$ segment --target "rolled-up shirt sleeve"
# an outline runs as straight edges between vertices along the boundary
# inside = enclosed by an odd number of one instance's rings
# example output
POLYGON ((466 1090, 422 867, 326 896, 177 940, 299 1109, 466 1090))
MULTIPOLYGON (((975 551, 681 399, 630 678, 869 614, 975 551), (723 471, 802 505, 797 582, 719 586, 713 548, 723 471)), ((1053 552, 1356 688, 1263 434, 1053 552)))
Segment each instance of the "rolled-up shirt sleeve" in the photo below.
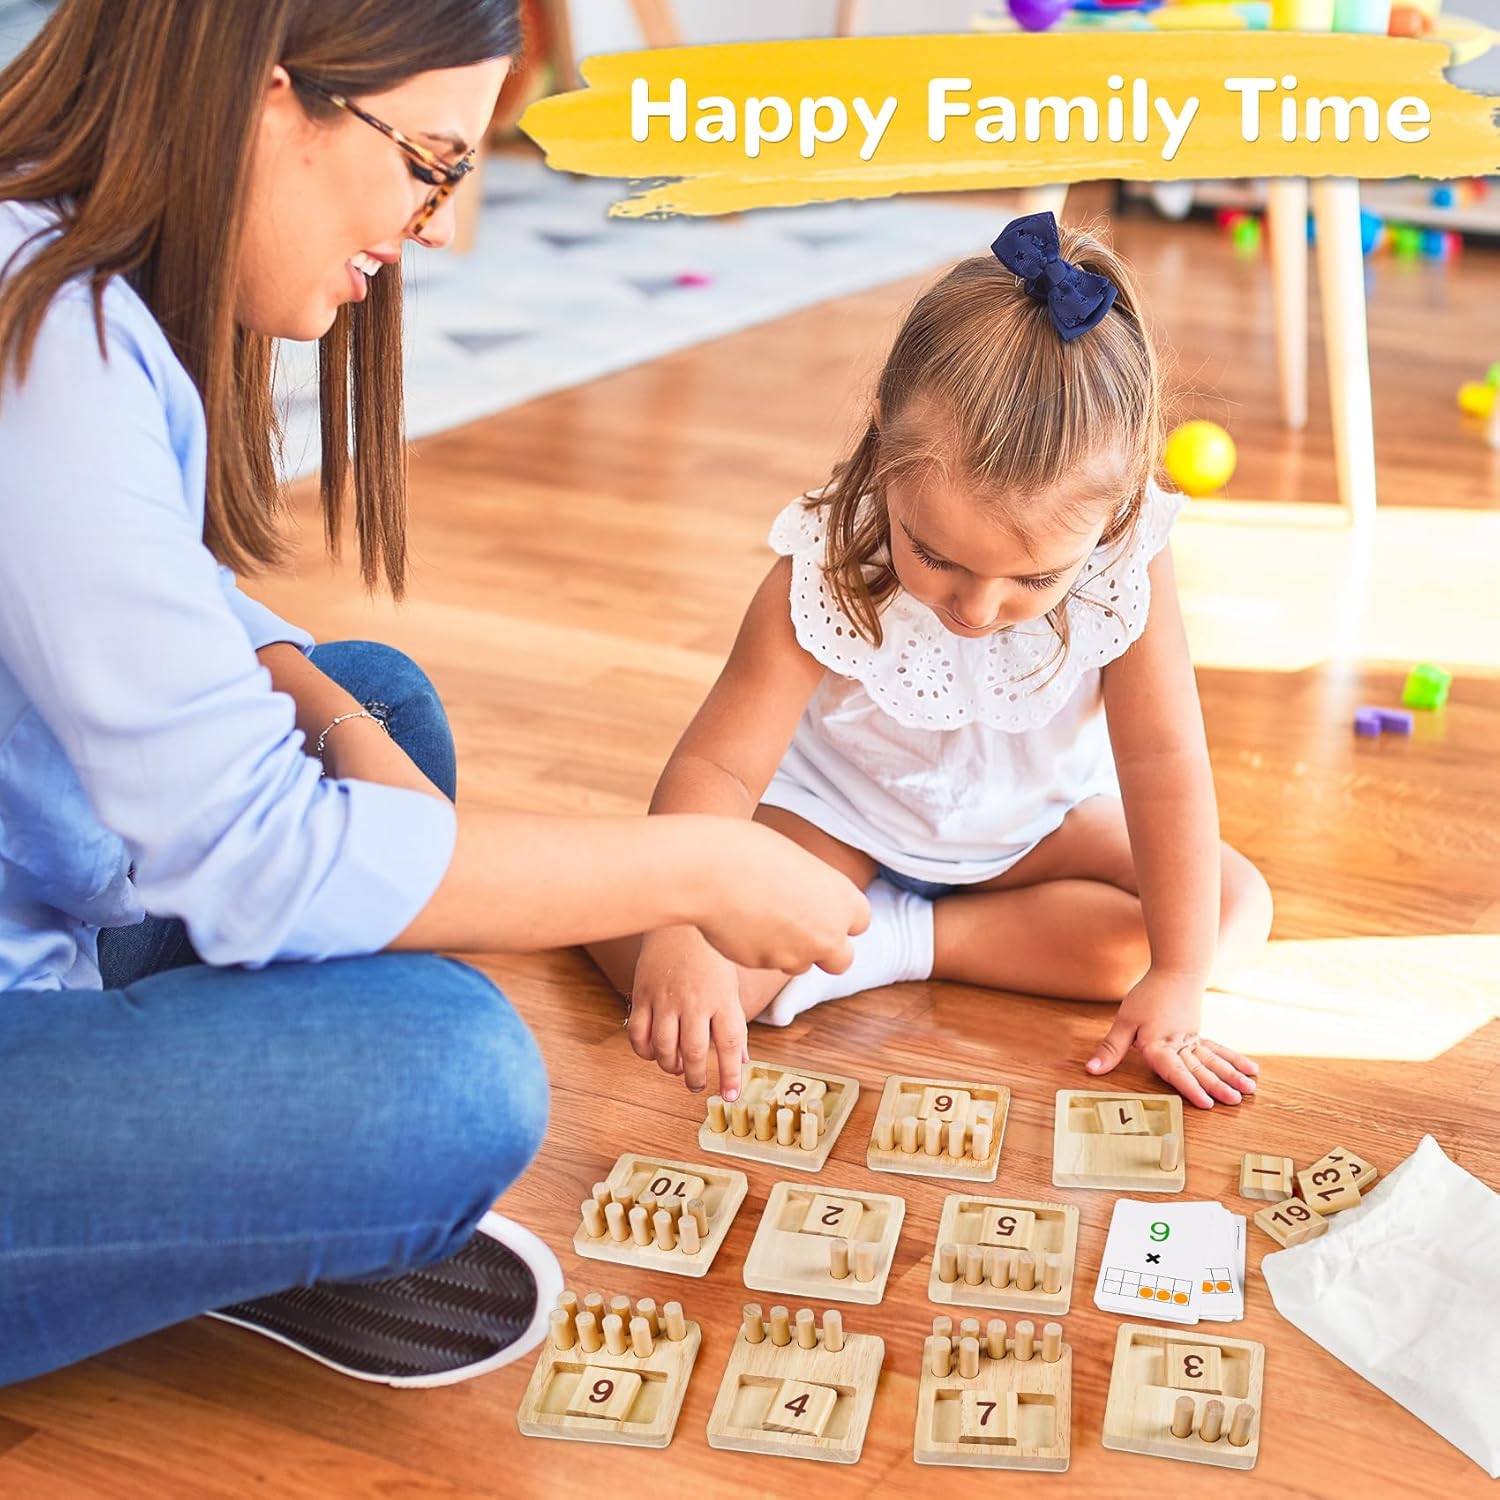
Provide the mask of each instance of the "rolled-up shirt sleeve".
POLYGON ((266 606, 246 595, 240 588, 231 570, 226 567, 220 567, 220 582, 228 605, 244 629, 254 651, 273 644, 284 643, 292 644, 305 654, 314 646, 314 638, 309 632, 282 619, 266 606))
POLYGON ((68 757, 102 824, 123 838, 134 864, 136 887, 148 912, 181 916, 199 953, 210 963, 256 966, 283 959, 315 960, 378 951, 399 934, 426 904, 448 868, 457 829, 447 800, 370 782, 325 780, 304 750, 290 698, 274 692, 254 648, 285 639, 306 649, 310 638, 241 594, 202 543, 201 409, 184 414, 186 376, 164 347, 116 316, 107 321, 108 362, 101 357, 90 305, 64 296, 50 308, 25 384, 7 378, 0 395, 0 654, 68 757))

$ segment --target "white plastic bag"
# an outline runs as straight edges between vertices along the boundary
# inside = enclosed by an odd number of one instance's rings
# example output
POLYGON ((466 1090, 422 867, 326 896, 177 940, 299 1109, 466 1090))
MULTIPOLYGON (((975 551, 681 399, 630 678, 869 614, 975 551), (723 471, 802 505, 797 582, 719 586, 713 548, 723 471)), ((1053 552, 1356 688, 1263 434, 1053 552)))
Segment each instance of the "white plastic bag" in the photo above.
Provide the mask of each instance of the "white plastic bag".
POLYGON ((1500 1196, 1451 1160, 1431 1136, 1425 1136, 1414 1154, 1374 1187, 1359 1206, 1332 1217, 1328 1231, 1316 1240, 1266 1256, 1261 1266, 1276 1307, 1285 1318, 1476 1461, 1492 1477, 1500 1477, 1500 1298, 1495 1277, 1500 1254, 1500 1196))

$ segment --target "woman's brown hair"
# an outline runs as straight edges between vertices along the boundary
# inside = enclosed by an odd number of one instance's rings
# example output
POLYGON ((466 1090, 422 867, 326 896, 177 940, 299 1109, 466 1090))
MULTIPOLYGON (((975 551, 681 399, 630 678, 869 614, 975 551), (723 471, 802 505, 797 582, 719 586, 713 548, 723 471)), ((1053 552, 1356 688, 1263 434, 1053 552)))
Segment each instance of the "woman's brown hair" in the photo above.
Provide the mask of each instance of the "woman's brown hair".
MULTIPOLYGON (((1039 514, 1060 478, 1107 461, 1124 484, 1072 506, 1109 514, 1100 544, 1119 542, 1134 528, 1161 453, 1163 418, 1158 358, 1141 316, 1137 290, 1125 263, 1093 236, 1060 228, 1061 255, 1077 267, 1107 277, 1118 289, 1114 306, 1094 329, 1066 343, 1057 333, 1045 304, 1027 295, 1021 280, 991 255, 967 259, 952 268, 919 297, 902 324, 877 382, 875 407, 855 445, 811 504, 827 508, 825 571, 837 602, 863 636, 877 646, 882 641, 881 610, 899 588, 889 558, 890 524, 885 495, 893 480, 922 480, 935 472, 992 506, 999 521, 1022 540, 1058 513, 1039 514)), ((1066 651, 1066 609, 1059 605, 1047 617, 1066 651)))
MULTIPOLYGON (((81 276, 91 284, 101 349, 105 349, 101 299, 110 277, 122 277, 149 307, 201 395, 209 434, 204 543, 237 573, 280 562, 287 548, 276 464, 282 434, 272 395, 273 341, 236 326, 235 285, 250 164, 262 98, 272 67, 352 98, 382 92, 421 72, 475 63, 518 50, 517 0, 348 0, 64 0, 34 40, 0 75, 0 199, 50 203, 63 231, 10 273, 0 288, 0 373, 23 381, 47 310, 63 285, 81 276)), ((328 545, 336 553, 350 483, 362 574, 371 589, 382 575, 399 598, 405 577, 406 466, 401 369, 401 281, 397 265, 371 281, 366 301, 343 307, 320 346, 321 494, 328 545)), ((310 118, 333 119, 338 110, 310 89, 299 85, 299 97, 310 118)))

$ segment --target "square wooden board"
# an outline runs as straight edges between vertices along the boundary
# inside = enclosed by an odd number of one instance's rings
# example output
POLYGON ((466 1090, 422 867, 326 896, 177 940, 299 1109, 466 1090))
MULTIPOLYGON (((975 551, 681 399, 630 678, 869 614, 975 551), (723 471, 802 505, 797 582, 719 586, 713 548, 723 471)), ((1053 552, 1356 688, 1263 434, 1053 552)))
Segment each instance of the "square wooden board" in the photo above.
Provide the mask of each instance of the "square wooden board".
POLYGON ((1185 1184, 1186 1146, 1182 1098, 1175 1094, 1141 1094, 1124 1091, 1058 1090, 1054 1133, 1053 1184, 1062 1187, 1104 1188, 1130 1192, 1170 1193, 1183 1191, 1185 1184), (1102 1103, 1117 1104, 1126 1109, 1137 1105, 1143 1114, 1145 1134, 1106 1134, 1099 1121, 1098 1106, 1102 1103), (1159 1165, 1160 1137, 1174 1132, 1180 1144, 1176 1169, 1164 1172, 1159 1165))
POLYGON ((803 1350, 795 1341, 778 1348, 766 1337, 758 1344, 749 1343, 742 1329, 737 1333, 707 1427, 707 1441, 712 1448, 847 1464, 857 1463, 862 1451, 884 1357, 884 1341, 877 1336, 846 1332, 843 1349, 833 1353, 823 1348, 821 1328, 817 1348, 803 1350), (768 1430, 763 1423, 775 1419, 770 1405, 786 1379, 834 1389, 837 1397, 822 1436, 768 1430))
POLYGON ((1208 1334, 1188 1329, 1127 1324, 1119 1329, 1106 1406, 1102 1442, 1109 1449, 1238 1469, 1251 1469, 1258 1459, 1262 1415, 1265 1347, 1257 1342, 1208 1334), (1223 1392, 1217 1395, 1186 1391, 1166 1385, 1166 1352, 1168 1344, 1201 1346, 1219 1351, 1223 1392), (1234 1411, 1241 1401, 1249 1401, 1256 1410, 1248 1445, 1237 1448, 1228 1444, 1227 1433, 1234 1411), (1198 1437, 1198 1424, 1207 1400, 1219 1400, 1224 1406, 1224 1434, 1211 1444, 1198 1437), (1171 1428, 1176 1400, 1185 1394, 1193 1397, 1196 1407, 1193 1433, 1183 1438, 1174 1437, 1171 1428))
POLYGON ((929 1299, 934 1303, 1037 1314, 1057 1319, 1069 1312, 1077 1252, 1080 1213, 1076 1206, 1046 1201, 955 1193, 945 1198, 936 1239, 929 1281, 929 1299), (1034 1221, 1025 1247, 1037 1254, 1058 1254, 1062 1263, 1062 1285, 1059 1293, 1045 1293, 1040 1283, 1029 1293, 1013 1285, 999 1289, 988 1283, 970 1287, 961 1277, 953 1283, 944 1283, 939 1276, 937 1246, 951 1242, 961 1249, 979 1244, 986 1210, 991 1209, 1009 1209, 1032 1213, 1034 1221))
POLYGON ((905 1200, 898 1196, 782 1181, 773 1186, 745 1263, 743 1280, 748 1288, 817 1301, 833 1301, 872 1305, 882 1301, 905 1213, 905 1200), (853 1201, 861 1210, 850 1249, 851 1273, 843 1281, 833 1279, 829 1268, 830 1236, 801 1228, 815 1198, 853 1201), (858 1282, 853 1273, 853 1242, 875 1242, 875 1278, 868 1282, 858 1282))
POLYGON ((708 1219, 708 1233, 703 1236, 699 1250, 690 1256, 678 1247, 665 1251, 654 1243, 638 1247, 632 1238, 617 1242, 608 1235, 591 1237, 581 1220, 573 1241, 575 1252, 586 1258, 689 1277, 706 1275, 748 1190, 748 1180, 742 1172, 711 1165, 691 1163, 628 1152, 617 1159, 606 1180, 612 1191, 628 1189, 636 1198, 649 1187, 652 1178, 661 1172, 701 1178, 705 1184, 703 1196, 708 1219))
POLYGON ((706 1118, 700 1127, 698 1140, 701 1150, 813 1173, 822 1169, 859 1096, 859 1085, 856 1079, 815 1069, 751 1061, 744 1070, 740 1099, 751 1113, 761 1101, 769 1101, 785 1076, 810 1078, 825 1085, 824 1103, 825 1123, 814 1150, 805 1152, 796 1142, 785 1146, 775 1140, 759 1141, 751 1134, 740 1138, 730 1131, 715 1132, 706 1118))
POLYGON ((886 1080, 867 1150, 867 1166, 872 1170, 901 1174, 985 1182, 996 1180, 1010 1100, 1010 1088, 997 1084, 892 1075, 886 1080), (894 1127, 903 1116, 917 1114, 929 1089, 956 1091, 969 1095, 967 1118, 971 1126, 977 1119, 990 1118, 992 1129, 991 1149, 983 1161, 949 1155, 945 1138, 943 1152, 931 1157, 924 1152, 919 1139, 917 1152, 907 1153, 898 1148, 884 1151, 877 1143, 887 1123, 894 1127))

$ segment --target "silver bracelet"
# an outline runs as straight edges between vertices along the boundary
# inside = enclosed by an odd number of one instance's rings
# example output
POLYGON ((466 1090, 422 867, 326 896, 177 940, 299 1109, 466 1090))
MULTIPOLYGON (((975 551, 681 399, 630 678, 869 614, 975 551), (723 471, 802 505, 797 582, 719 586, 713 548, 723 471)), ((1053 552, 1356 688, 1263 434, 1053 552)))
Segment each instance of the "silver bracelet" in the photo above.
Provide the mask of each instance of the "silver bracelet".
POLYGON ((314 754, 321 762, 327 739, 332 730, 342 723, 351 720, 362 718, 374 720, 389 734, 389 728, 385 721, 366 707, 335 716, 323 730, 317 739, 314 754))

